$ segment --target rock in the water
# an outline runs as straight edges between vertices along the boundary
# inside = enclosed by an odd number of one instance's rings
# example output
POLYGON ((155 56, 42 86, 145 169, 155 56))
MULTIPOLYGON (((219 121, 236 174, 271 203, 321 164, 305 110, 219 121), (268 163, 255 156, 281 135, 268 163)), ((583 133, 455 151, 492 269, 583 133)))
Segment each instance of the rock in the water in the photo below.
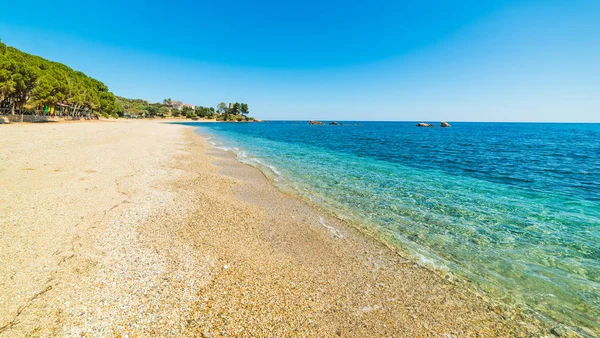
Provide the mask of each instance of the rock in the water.
POLYGON ((338 125, 338 123, 334 121, 329 124, 331 125, 338 125))
POLYGON ((441 122, 441 127, 450 127, 452 126, 448 123, 444 121, 441 122))
POLYGON ((316 121, 312 120, 308 122, 308 124, 313 125, 320 125, 324 124, 324 122, 316 121))
POLYGON ((415 126, 420 127, 434 127, 434 125, 433 124, 423 123, 419 123, 415 126))

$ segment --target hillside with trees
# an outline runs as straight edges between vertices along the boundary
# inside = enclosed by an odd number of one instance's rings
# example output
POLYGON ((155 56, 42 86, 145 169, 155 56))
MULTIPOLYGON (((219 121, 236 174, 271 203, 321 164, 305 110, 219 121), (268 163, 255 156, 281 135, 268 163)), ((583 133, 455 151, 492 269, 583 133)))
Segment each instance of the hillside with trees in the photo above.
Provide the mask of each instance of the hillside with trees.
POLYGON ((107 116, 118 116, 120 108, 115 97, 103 83, 80 72, 72 69, 60 63, 47 60, 43 58, 26 53, 0 42, 0 108, 2 112, 11 114, 36 111, 50 112, 72 116, 77 116, 93 114, 103 114, 107 116))
POLYGON ((139 99, 130 99, 118 96, 117 97, 117 101, 122 108, 123 112, 122 116, 139 118, 140 117, 149 118, 162 117, 160 118, 169 117, 204 118, 211 119, 215 117, 215 109, 211 107, 196 106, 192 107, 184 105, 181 101, 175 101, 171 99, 166 99, 161 103, 151 103, 145 100, 139 99))
POLYGON ((221 101, 217 108, 191 105, 169 98, 161 102, 151 103, 142 99, 130 99, 114 95, 103 83, 63 64, 32 55, 6 45, 0 41, 0 114, 19 114, 82 117, 93 117, 162 118, 215 119, 223 121, 254 121, 248 115, 248 105, 244 103, 230 103, 229 107, 221 101))
POLYGON ((169 117, 176 118, 199 119, 215 119, 221 121, 254 121, 254 118, 248 116, 249 112, 248 104, 243 103, 231 103, 229 109, 223 101, 216 108, 210 107, 186 105, 179 101, 170 98, 162 100, 164 102, 151 103, 145 100, 139 99, 130 99, 118 96, 116 98, 119 105, 122 109, 120 116, 138 118, 164 118, 169 117))

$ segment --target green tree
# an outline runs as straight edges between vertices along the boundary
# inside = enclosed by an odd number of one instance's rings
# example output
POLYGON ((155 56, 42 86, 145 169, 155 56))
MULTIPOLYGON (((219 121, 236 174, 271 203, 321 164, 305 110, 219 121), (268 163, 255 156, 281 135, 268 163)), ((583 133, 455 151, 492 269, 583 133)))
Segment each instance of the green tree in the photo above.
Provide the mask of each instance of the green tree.
POLYGON ((239 115, 241 110, 241 106, 240 103, 236 102, 235 102, 230 110, 230 113, 234 115, 239 115))
POLYGON ((160 106, 161 105, 155 104, 149 104, 148 106, 147 104, 146 111, 147 111, 149 116, 152 117, 156 116, 158 113, 160 106))
POLYGON ((241 103, 240 111, 242 115, 247 116, 249 113, 248 105, 245 103, 241 103))
POLYGON ((197 106, 196 109, 196 113, 199 117, 206 118, 213 118, 215 114, 215 110, 213 107, 209 107, 197 106))
POLYGON ((37 66, 38 61, 43 59, 24 53, 12 47, 8 47, 0 42, 0 101, 4 107, 9 106, 13 115, 17 107, 22 109, 29 99, 31 93, 35 86, 41 70, 37 66))
POLYGON ((222 114, 225 114, 227 111, 227 105, 223 102, 222 102, 217 105, 217 111, 222 114))
POLYGON ((167 116, 169 112, 169 108, 165 106, 163 106, 158 109, 157 115, 163 117, 167 116))
POLYGON ((68 96, 72 89, 69 85, 65 71, 53 64, 49 64, 47 68, 42 72, 36 86, 32 92, 32 101, 37 105, 52 107, 59 103, 68 103, 68 96))
POLYGON ((111 116, 116 117, 123 115, 123 110, 119 105, 114 94, 109 92, 106 88, 106 91, 100 91, 100 105, 99 109, 101 113, 105 113, 111 116))
POLYGON ((197 117, 193 108, 186 106, 184 106, 181 111, 182 115, 183 115, 187 118, 193 118, 197 117))

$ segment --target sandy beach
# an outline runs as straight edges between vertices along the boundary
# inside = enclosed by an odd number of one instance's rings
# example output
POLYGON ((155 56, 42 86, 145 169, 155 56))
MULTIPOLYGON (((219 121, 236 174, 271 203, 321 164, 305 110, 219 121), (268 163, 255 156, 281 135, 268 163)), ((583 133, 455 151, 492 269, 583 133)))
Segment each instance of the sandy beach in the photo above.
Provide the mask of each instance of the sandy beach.
POLYGON ((459 282, 421 266, 336 217, 276 189, 259 170, 237 162, 232 155, 214 148, 190 127, 156 121, 105 121, 76 123, 13 124, 0 127, 0 337, 45 336, 235 336, 282 337, 286 336, 399 337, 520 337, 550 335, 537 320, 520 311, 500 305, 459 282))

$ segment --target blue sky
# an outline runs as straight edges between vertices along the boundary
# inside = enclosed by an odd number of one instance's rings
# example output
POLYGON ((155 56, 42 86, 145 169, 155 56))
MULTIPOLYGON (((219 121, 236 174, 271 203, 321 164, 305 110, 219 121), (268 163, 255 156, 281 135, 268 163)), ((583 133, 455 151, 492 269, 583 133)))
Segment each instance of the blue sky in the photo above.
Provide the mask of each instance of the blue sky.
POLYGON ((266 119, 397 120, 426 121, 600 121, 600 0, 556 1, 465 0, 445 1, 228 1, 113 1, 30 1, 7 2, 0 13, 0 37, 6 44, 68 65, 102 81, 117 95, 159 101, 168 97, 199 105, 213 106, 222 101, 247 102, 254 117, 266 119))

